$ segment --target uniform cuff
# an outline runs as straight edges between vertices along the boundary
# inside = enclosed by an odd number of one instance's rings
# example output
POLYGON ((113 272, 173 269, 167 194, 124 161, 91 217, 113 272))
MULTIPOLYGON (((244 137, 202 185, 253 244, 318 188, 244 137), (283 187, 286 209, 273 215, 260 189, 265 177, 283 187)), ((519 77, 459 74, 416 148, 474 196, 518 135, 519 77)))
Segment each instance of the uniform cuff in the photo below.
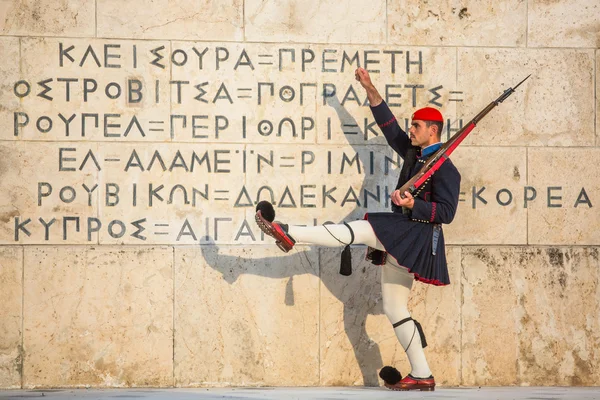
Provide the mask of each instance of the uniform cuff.
POLYGON ((396 121, 395 117, 384 100, 380 104, 374 107, 370 107, 376 122, 380 128, 384 128, 390 125, 396 121))

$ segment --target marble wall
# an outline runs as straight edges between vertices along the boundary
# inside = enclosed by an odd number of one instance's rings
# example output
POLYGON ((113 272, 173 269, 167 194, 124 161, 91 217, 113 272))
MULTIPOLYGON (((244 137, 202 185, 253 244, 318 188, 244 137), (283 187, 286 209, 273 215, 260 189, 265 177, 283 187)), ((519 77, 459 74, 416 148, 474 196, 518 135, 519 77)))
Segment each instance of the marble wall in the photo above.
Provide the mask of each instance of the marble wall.
POLYGON ((110 0, 6 0, 0 3, 0 352, 0 388, 71 387, 156 387, 381 385, 377 371, 391 363, 407 374, 410 366, 381 307, 380 269, 363 260, 365 248, 353 246, 354 275, 339 276, 339 249, 299 246, 284 255, 253 224, 254 206, 260 200, 271 199, 284 222, 308 225, 355 220, 368 211, 387 211, 402 160, 389 149, 368 108, 364 91, 354 79, 355 67, 365 67, 404 128, 416 107, 433 106, 445 113, 444 141, 462 127, 481 109, 530 73, 530 79, 483 120, 451 157, 463 176, 457 219, 445 228, 451 285, 443 288, 415 283, 409 306, 428 336, 427 355, 439 385, 596 385, 600 382, 599 183, 600 167, 600 35, 599 0, 387 1, 249 0, 144 0, 133 2, 110 0))

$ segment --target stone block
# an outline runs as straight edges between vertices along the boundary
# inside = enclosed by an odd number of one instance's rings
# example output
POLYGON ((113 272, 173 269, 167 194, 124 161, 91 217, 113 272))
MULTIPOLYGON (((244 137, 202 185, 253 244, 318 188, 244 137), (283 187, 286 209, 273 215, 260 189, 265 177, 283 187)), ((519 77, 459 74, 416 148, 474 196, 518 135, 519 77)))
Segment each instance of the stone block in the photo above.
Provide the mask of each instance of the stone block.
POLYGON ((169 121, 170 109, 170 71, 169 56, 170 46, 168 42, 83 39, 25 38, 22 42, 22 77, 31 87, 30 94, 21 100, 21 110, 28 115, 19 118, 19 136, 27 140, 60 141, 170 141, 169 121), (40 58, 49 62, 40 63, 40 58))
POLYGON ((98 214, 98 201, 95 186, 98 181, 98 168, 91 153, 98 155, 97 144, 87 144, 79 148, 73 143, 66 142, 61 144, 41 142, 3 142, 0 146, 0 171, 4 188, 0 197, 0 243, 7 244, 23 243, 28 244, 97 243, 97 234, 88 229, 89 218, 96 218, 98 214))
POLYGON ((89 37, 96 35, 95 20, 95 0, 66 0, 58 3, 52 0, 5 0, 0 11, 0 33, 4 35, 27 36, 54 36, 77 37, 89 37))
POLYGON ((537 198, 528 205, 528 235, 530 244, 565 245, 600 245, 600 217, 596 209, 600 196, 600 185, 597 178, 600 173, 600 150, 596 148, 581 148, 571 149, 567 152, 563 149, 540 148, 536 149, 528 149, 528 184, 537 190, 537 198))
MULTIPOLYGON (((411 371, 403 348, 399 343, 389 320, 383 313, 381 293, 381 268, 363 260, 366 248, 358 245, 352 250, 354 272, 349 278, 339 274, 340 254, 341 249, 321 249, 321 340, 321 385, 345 386, 350 385, 383 386, 377 374, 384 365, 394 365, 404 376, 411 371)), ((436 287, 418 282, 414 283, 409 303, 412 316, 422 324, 429 345, 425 350, 432 371, 439 385, 460 385, 459 367, 460 363, 460 248, 447 248, 447 254, 452 285, 445 287, 436 287)))
POLYGON ((451 224, 444 226, 446 243, 455 244, 527 244, 527 209, 525 205, 525 196, 531 193, 526 189, 527 183, 527 158, 526 149, 507 147, 473 147, 460 145, 450 158, 461 174, 461 192, 456 216, 451 224))
POLYGON ((529 386, 595 386, 600 378, 600 373, 596 367, 600 361, 600 355, 597 350, 600 345, 600 328, 598 319, 600 286, 598 280, 598 272, 600 265, 598 257, 598 248, 578 247, 541 247, 523 249, 517 259, 512 260, 516 265, 513 272, 519 306, 514 313, 519 324, 518 335, 518 384, 529 386))
POLYGON ((319 273, 318 256, 314 250, 301 246, 286 255, 274 246, 233 247, 202 246, 193 248, 175 248, 175 386, 315 386, 319 384, 318 347, 319 273))
POLYGON ((102 37, 145 39, 210 40, 221 40, 230 41, 243 39, 243 2, 239 0, 231 0, 216 2, 207 1, 177 0, 141 1, 124 3, 117 0, 97 0, 97 25, 98 35, 102 37))
POLYGON ((578 1, 556 0, 551 1, 539 0, 533 0, 528 3, 528 30, 527 43, 528 47, 577 47, 600 48, 600 42, 598 16, 600 12, 600 4, 596 1, 578 1))
POLYGON ((85 247, 31 247, 25 249, 24 300, 24 350, 26 354, 24 366, 24 387, 80 387, 86 385, 97 387, 170 386, 173 382, 173 252, 171 248, 85 247))
POLYGON ((591 50, 499 49, 466 48, 459 50, 458 86, 465 91, 464 101, 459 104, 458 113, 467 122, 485 107, 500 96, 504 90, 513 87, 530 74, 530 78, 519 87, 516 92, 488 114, 478 125, 464 143, 476 145, 545 146, 591 146, 594 142, 594 56, 591 50))
POLYGON ((463 335, 462 372, 464 385, 524 385, 528 386, 557 385, 593 385, 598 379, 597 372, 592 366, 597 365, 598 325, 595 315, 598 309, 598 252, 596 248, 512 247, 463 248, 462 266, 463 270, 463 335), (574 308, 587 310, 584 312, 572 312, 574 308))
POLYGON ((14 93, 15 84, 20 80, 20 56, 19 52, 20 46, 19 38, 12 38, 4 37, 0 39, 0 56, 3 61, 0 66, 0 138, 3 140, 16 140, 19 138, 14 135, 14 123, 15 113, 19 111, 19 99, 14 93))
POLYGON ((383 43, 386 38, 385 30, 386 2, 382 0, 375 0, 366 7, 364 3, 356 0, 344 0, 334 3, 318 0, 303 1, 297 0, 274 1, 249 0, 245 3, 245 39, 250 41, 273 42, 345 43, 383 43))
POLYGON ((481 1, 471 0, 459 2, 450 2, 438 0, 425 2, 414 0, 396 0, 389 3, 387 19, 389 41, 393 43, 417 45, 440 46, 497 46, 514 47, 525 46, 527 23, 527 2, 522 0, 503 0, 499 1, 489 0, 481 1))
POLYGON ((500 386, 514 384, 518 369, 518 317, 515 311, 518 307, 517 298, 517 290, 512 273, 515 267, 512 262, 519 253, 518 248, 463 247, 461 260, 463 297, 461 306, 462 324, 462 385, 471 386, 500 386))
POLYGON ((0 389, 20 388, 23 368, 22 335, 22 304, 23 284, 22 280, 23 266, 23 250, 19 247, 4 247, 0 248, 0 285, 1 289, 0 294, 0 347, 0 389))

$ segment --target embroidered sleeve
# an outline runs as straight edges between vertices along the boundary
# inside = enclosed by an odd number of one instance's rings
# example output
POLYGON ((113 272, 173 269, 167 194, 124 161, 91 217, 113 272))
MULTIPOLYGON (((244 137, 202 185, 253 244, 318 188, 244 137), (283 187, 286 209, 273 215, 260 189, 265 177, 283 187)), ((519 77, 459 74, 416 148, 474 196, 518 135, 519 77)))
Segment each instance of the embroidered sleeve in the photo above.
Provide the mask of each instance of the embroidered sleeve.
POLYGON ((407 150, 410 145, 410 141, 409 137, 400 127, 395 117, 384 100, 381 104, 371 108, 372 113, 376 123, 380 128, 385 137, 388 144, 399 154, 404 158, 406 156, 407 150))
POLYGON ((384 128, 390 125, 396 121, 396 117, 394 115, 394 117, 386 122, 382 123, 377 125, 381 128, 384 128))
POLYGON ((431 209, 431 213, 430 222, 434 222, 436 214, 437 203, 436 202, 432 202, 431 205, 432 205, 431 209))

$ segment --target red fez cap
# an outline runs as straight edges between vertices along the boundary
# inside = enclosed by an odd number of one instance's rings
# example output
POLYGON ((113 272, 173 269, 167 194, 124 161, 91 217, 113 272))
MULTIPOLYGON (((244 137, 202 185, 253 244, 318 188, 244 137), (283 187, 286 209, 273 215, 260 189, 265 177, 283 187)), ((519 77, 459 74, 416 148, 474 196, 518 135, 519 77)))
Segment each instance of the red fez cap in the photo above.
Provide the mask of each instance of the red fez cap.
POLYGON ((418 110, 412 115, 412 120, 435 121, 444 122, 443 117, 440 111, 434 108, 429 107, 425 107, 418 110))

